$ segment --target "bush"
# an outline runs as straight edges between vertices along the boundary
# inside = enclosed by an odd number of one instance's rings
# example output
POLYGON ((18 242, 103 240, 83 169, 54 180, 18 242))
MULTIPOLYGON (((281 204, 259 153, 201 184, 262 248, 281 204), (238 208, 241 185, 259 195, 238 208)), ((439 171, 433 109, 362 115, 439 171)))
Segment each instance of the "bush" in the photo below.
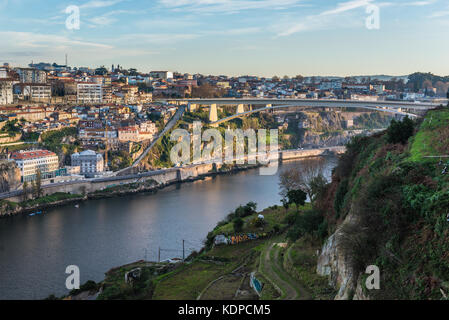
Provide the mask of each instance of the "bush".
POLYGON ((327 225, 322 225, 324 220, 323 215, 319 211, 315 210, 310 210, 301 215, 297 215, 297 218, 294 225, 292 229, 288 232, 287 237, 293 241, 295 241, 306 234, 314 236, 318 236, 324 233, 323 228, 326 227, 326 234, 327 232, 327 225))
POLYGON ((243 229, 244 222, 241 218, 238 218, 234 219, 233 223, 234 231, 237 232, 237 233, 242 231, 243 229))
POLYGON ((334 207, 336 214, 337 219, 340 215, 343 208, 345 197, 348 191, 348 179, 346 178, 339 183, 336 193, 334 203, 334 207))
POLYGON ((394 119, 392 120, 388 129, 387 130, 387 141, 394 144, 399 143, 405 144, 408 140, 414 133, 414 122, 407 116, 401 121, 397 121, 394 119))
POLYGON ((253 222, 253 224, 256 228, 260 228, 264 226, 265 224, 265 220, 260 218, 255 218, 253 222))

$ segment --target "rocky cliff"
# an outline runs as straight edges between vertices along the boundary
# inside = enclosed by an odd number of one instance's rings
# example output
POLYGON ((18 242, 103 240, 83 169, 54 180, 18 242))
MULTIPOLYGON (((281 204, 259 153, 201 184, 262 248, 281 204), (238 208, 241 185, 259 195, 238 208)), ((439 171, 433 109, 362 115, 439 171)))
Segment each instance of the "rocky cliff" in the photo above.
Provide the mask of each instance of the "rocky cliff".
POLYGON ((342 155, 333 171, 332 181, 315 202, 316 207, 323 215, 329 236, 322 247, 317 263, 317 274, 328 276, 329 284, 339 291, 334 299, 368 299, 389 300, 393 299, 446 300, 449 295, 449 238, 448 223, 449 185, 449 160, 436 158, 435 154, 443 154, 449 147, 448 125, 449 121, 449 110, 445 108, 429 111, 425 117, 413 124, 415 131, 409 131, 404 140, 398 139, 398 133, 394 131, 397 126, 401 127, 400 133, 406 132, 411 122, 407 119, 396 122, 386 132, 367 137, 358 137, 346 146, 346 153, 342 155), (377 266, 379 288, 372 288, 366 285, 369 275, 364 273, 368 266, 377 266))
POLYGON ((367 300, 368 298, 362 290, 360 274, 353 269, 350 256, 345 252, 343 247, 341 244, 343 235, 342 229, 345 225, 357 223, 354 215, 350 214, 346 218, 344 222, 340 225, 336 232, 329 237, 323 246, 319 255, 317 265, 317 273, 323 276, 327 276, 329 280, 329 285, 339 290, 335 298, 337 300, 346 300, 350 299, 359 300, 367 300))
POLYGON ((10 161, 0 161, 0 193, 11 191, 16 189, 20 184, 20 171, 17 167, 15 163, 10 161))

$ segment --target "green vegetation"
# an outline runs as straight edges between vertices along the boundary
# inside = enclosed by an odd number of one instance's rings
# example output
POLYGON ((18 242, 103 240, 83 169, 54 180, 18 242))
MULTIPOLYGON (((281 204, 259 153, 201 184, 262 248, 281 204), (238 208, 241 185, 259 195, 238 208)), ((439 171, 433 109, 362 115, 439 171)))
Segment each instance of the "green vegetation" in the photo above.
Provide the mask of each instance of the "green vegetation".
POLYGON ((148 265, 143 262, 141 262, 117 268, 111 270, 106 273, 106 277, 103 283, 103 291, 97 298, 97 300, 138 300, 151 299, 154 287, 153 282, 156 277, 154 273, 158 273, 158 267, 152 265, 148 265), (141 268, 140 278, 134 280, 132 284, 124 282, 125 273, 136 268, 141 268))
POLYGON ((407 116, 401 121, 397 121, 393 119, 390 125, 387 130, 387 142, 393 144, 400 143, 405 144, 409 138, 413 135, 414 129, 414 122, 407 116))
POLYGON ((329 281, 327 277, 318 275, 316 272, 317 257, 316 253, 319 243, 312 243, 302 238, 289 247, 285 254, 285 265, 287 269, 296 279, 300 280, 309 291, 312 299, 325 300, 329 300, 333 299, 336 293, 334 289, 329 285, 329 281))
POLYGON ((70 155, 77 151, 79 147, 79 143, 76 139, 77 133, 77 128, 73 127, 67 127, 62 129, 49 131, 42 133, 40 137, 41 142, 40 145, 46 149, 54 152, 60 156, 60 160, 62 157, 62 162, 66 164, 70 164, 70 155), (70 142, 70 138, 74 140, 74 142, 70 142))
MULTIPOLYGON (((259 262, 259 257, 268 238, 243 242, 237 245, 212 246, 212 242, 215 235, 222 234, 234 234, 233 219, 239 216, 244 222, 241 232, 244 233, 260 232, 269 233, 273 233, 273 227, 285 218, 290 213, 285 211, 282 207, 274 206, 259 213, 264 215, 265 224, 261 227, 255 227, 253 221, 257 220, 258 213, 254 212, 255 206, 254 202, 247 205, 238 207, 234 212, 230 214, 230 220, 219 223, 215 229, 207 237, 205 249, 200 254, 195 255, 191 263, 179 267, 171 273, 163 276, 157 282, 154 293, 153 299, 196 299, 201 292, 213 281, 218 278, 229 274, 238 267, 244 265, 247 271, 256 270, 259 262), (246 215, 252 211, 252 214, 246 215)), ((262 298, 273 298, 278 297, 277 293, 271 285, 259 274, 256 276, 264 282, 264 288, 262 298)), ((232 297, 235 292, 234 288, 231 294, 232 297)), ((224 288, 221 284, 219 288, 224 288)))
POLYGON ((296 205, 298 212, 299 210, 299 206, 303 206, 304 205, 307 198, 307 194, 303 191, 300 189, 296 190, 289 190, 287 193, 286 198, 288 199, 284 200, 288 205, 294 204, 296 205))
MULTIPOLYGON (((408 135, 413 132, 412 122, 406 119, 401 122, 393 122, 386 133, 381 133, 371 137, 357 138, 348 144, 346 154, 341 157, 338 165, 334 170, 332 183, 327 186, 327 191, 317 200, 318 206, 323 211, 328 233, 332 233, 347 215, 355 217, 343 225, 341 239, 342 250, 350 255, 353 269, 361 274, 368 265, 377 265, 382 271, 382 289, 369 292, 370 297, 376 299, 441 299, 442 295, 439 289, 448 292, 449 266, 449 225, 446 217, 449 206, 449 174, 442 174, 444 164, 439 164, 439 158, 422 158, 427 155, 441 155, 441 152, 447 153, 449 143, 447 131, 449 120, 449 112, 445 109, 429 111, 427 115, 418 126, 418 133, 409 139, 408 135), (404 132, 399 132, 401 127, 404 132)), ((306 234, 309 228, 317 232, 318 221, 311 218, 301 222, 306 234)))
POLYGON ((51 204, 58 201, 73 199, 79 199, 83 197, 83 195, 58 192, 50 195, 30 200, 23 201, 18 204, 19 205, 23 208, 31 207, 37 205, 42 205, 51 204))
POLYGON ((355 128, 364 129, 376 129, 388 127, 389 124, 393 118, 391 115, 385 113, 379 112, 372 112, 370 113, 364 113, 362 114, 358 117, 354 119, 354 126, 355 128))
POLYGON ((419 130, 411 142, 410 154, 410 160, 414 162, 424 162, 428 161, 433 162, 435 160, 423 158, 425 156, 431 156, 448 155, 449 135, 449 128, 448 124, 449 114, 449 110, 445 109, 429 112, 428 116, 423 121, 420 126, 419 130))
POLYGON ((21 132, 21 125, 16 118, 15 120, 11 120, 7 121, 3 127, 1 128, 0 132, 5 133, 7 133, 10 137, 14 137, 15 136, 21 132))
POLYGON ((128 152, 122 150, 120 151, 109 151, 108 154, 108 159, 112 159, 109 162, 109 166, 112 171, 115 171, 123 169, 128 167, 132 165, 133 161, 132 158, 128 152))

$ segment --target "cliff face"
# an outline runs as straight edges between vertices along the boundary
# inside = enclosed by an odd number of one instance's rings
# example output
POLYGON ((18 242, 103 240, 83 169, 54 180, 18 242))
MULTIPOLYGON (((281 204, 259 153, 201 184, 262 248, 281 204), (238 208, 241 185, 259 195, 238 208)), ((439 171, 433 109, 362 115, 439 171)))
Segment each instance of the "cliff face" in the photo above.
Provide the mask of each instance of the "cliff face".
POLYGON ((364 136, 369 135, 375 132, 374 130, 354 130, 350 131, 346 130, 346 131, 327 133, 317 133, 309 131, 304 132, 304 135, 302 141, 302 145, 308 147, 325 147, 342 146, 346 144, 350 141, 352 137, 361 135, 364 136))
MULTIPOLYGON (((377 113, 356 113, 324 112, 315 113, 313 112, 303 112, 301 115, 300 125, 305 129, 300 142, 303 147, 311 148, 320 147, 328 147, 344 145, 348 143, 354 136, 365 136, 370 135, 378 131, 378 129, 372 129, 370 118, 377 118, 377 113), (357 123, 357 127, 346 127, 346 120, 352 120, 357 123)), ((388 126, 388 118, 383 121, 377 121, 375 127, 380 128, 388 126)))
POLYGON ((2 161, 0 164, 0 193, 7 192, 14 190, 20 185, 20 171, 14 162, 6 161, 2 161))
POLYGON ((344 235, 342 231, 343 226, 350 224, 356 224, 357 220, 354 215, 350 214, 346 218, 344 222, 340 225, 336 232, 329 237, 322 248, 318 259, 316 272, 323 276, 327 276, 329 280, 329 285, 339 290, 334 300, 346 300, 350 299, 359 300, 365 300, 369 299, 363 292, 360 274, 353 269, 350 256, 345 251, 341 244, 341 240, 344 235))
MULTIPOLYGON (((360 137, 347 145, 347 152, 340 157, 338 165, 333 172, 332 181, 318 202, 318 206, 324 215, 330 236, 322 247, 317 263, 317 274, 328 276, 330 284, 339 291, 334 299, 424 299, 446 299, 449 292, 449 236, 447 210, 449 203, 449 161, 431 157, 437 154, 436 146, 447 152, 449 145, 448 127, 449 109, 431 110, 426 117, 416 124, 414 134, 408 137, 405 143, 397 142, 391 132, 377 134, 370 137, 360 137), (366 267, 375 265, 379 270, 380 288, 369 290, 365 282, 369 276, 365 273, 366 267)), ((401 127, 407 124, 403 121, 401 127)))

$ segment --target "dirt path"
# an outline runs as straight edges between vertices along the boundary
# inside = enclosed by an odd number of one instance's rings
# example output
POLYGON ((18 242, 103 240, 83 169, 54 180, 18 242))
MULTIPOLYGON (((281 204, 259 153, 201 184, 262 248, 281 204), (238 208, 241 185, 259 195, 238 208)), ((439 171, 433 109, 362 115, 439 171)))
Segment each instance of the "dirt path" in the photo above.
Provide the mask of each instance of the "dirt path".
POLYGON ((310 299, 310 295, 308 293, 304 288, 297 280, 293 278, 284 270, 279 258, 280 248, 275 245, 277 244, 273 243, 269 244, 262 254, 263 264, 262 270, 265 276, 275 283, 282 292, 281 300, 287 300, 310 299))

